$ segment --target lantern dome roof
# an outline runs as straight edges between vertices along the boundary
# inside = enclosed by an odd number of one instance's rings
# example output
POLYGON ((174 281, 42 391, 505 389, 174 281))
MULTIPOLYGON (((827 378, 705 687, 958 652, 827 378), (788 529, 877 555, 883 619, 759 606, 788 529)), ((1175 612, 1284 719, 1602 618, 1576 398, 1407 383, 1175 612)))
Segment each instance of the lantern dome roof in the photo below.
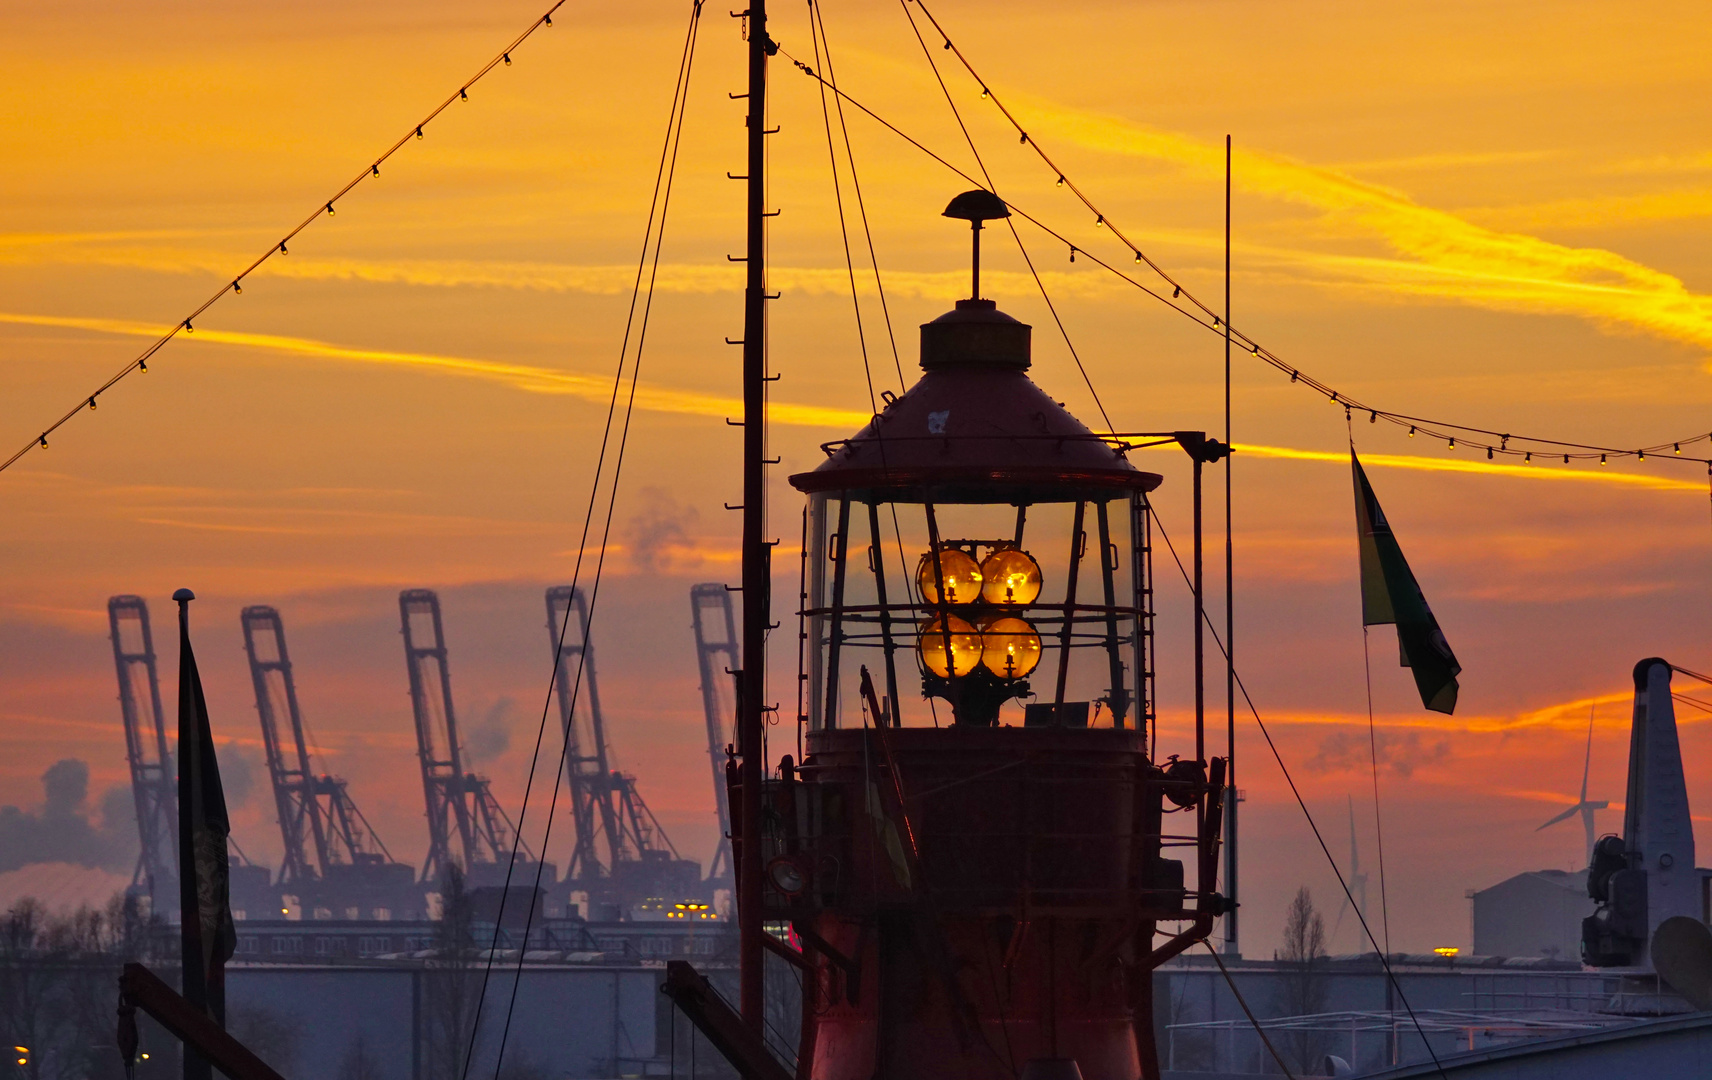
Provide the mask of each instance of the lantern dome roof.
POLYGON ((853 437, 824 445, 830 457, 814 470, 789 477, 794 487, 806 493, 841 492, 861 499, 978 503, 1001 502, 1021 503, 1110 498, 1157 487, 1162 477, 1139 470, 1126 459, 1123 444, 1093 432, 1029 378, 1031 327, 999 311, 992 300, 964 299, 953 310, 921 327, 921 379, 901 397, 889 398, 886 407, 853 437))

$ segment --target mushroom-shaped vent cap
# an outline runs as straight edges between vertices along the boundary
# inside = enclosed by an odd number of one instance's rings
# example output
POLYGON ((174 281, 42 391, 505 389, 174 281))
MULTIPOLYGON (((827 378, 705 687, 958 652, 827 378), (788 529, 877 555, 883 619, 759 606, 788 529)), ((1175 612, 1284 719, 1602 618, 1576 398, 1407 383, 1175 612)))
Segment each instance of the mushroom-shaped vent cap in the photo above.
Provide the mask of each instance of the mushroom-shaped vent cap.
POLYGON ((974 189, 960 194, 952 199, 942 216, 979 222, 989 220, 1008 218, 1011 214, 1005 202, 992 192, 982 189, 974 189))

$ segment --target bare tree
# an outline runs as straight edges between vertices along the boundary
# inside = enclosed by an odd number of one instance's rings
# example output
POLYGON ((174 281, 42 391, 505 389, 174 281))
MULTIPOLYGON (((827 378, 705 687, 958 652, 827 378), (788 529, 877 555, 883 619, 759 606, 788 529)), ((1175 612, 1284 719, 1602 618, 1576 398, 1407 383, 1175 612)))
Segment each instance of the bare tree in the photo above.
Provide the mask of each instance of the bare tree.
MULTIPOLYGON (((1278 1013, 1283 1016, 1305 1016, 1325 1012, 1329 989, 1326 979, 1326 934, 1322 915, 1316 910, 1309 890, 1304 886, 1299 888, 1287 910, 1282 946, 1277 958, 1282 969, 1278 986, 1278 1013)), ((1295 1031, 1282 1033, 1276 1043, 1281 1054, 1292 1061, 1294 1071, 1305 1072, 1319 1069, 1330 1044, 1330 1032, 1295 1031)))
POLYGON ((455 1080, 460 1077, 474 1037, 480 993, 477 946, 473 924, 473 911, 461 869, 454 864, 448 870, 441 887, 441 915, 436 927, 434 947, 423 972, 426 1049, 430 1080, 455 1080))

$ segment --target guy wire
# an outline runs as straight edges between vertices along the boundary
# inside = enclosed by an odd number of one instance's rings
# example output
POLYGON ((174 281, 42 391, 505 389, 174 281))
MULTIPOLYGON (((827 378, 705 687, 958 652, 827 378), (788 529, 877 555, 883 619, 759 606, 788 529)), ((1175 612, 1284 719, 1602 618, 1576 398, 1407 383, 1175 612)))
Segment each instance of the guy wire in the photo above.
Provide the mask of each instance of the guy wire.
MULTIPOLYGON (((610 399, 576 560, 573 567, 572 588, 574 596, 585 555, 602 476, 632 331, 636 325, 636 312, 650 239, 655 238, 655 268, 659 257, 659 237, 654 226, 658 211, 659 233, 663 233, 666 207, 670 197, 670 174, 668 170, 668 153, 675 146, 682 124, 682 113, 687 104, 689 72, 693 59, 695 37, 702 5, 701 0, 694 1, 686 39, 662 152, 634 283, 610 399)), ((500 918, 496 918, 494 936, 489 950, 461 1075, 467 1079, 479 1030, 480 1017, 493 967, 505 902, 508 896, 529 803, 555 687, 561 672, 564 641, 567 634, 573 605, 568 603, 556 639, 553 671, 548 683, 524 795, 500 901, 500 918)), ((567 729, 562 748, 534 883, 538 890, 543 870, 570 737, 567 729)), ((518 967, 499 1050, 501 1062, 508 1033, 534 906, 531 904, 519 953, 518 967)), ((643 309, 636 361, 632 368, 631 396, 626 409, 624 433, 627 437, 630 410, 634 400, 636 369, 639 365, 652 296, 652 281, 650 277, 649 302, 643 309)), ((593 623, 606 547, 604 533, 588 610, 589 625, 593 623)), ((612 477, 606 528, 610 532, 612 509, 622 468, 624 441, 622 437, 612 477)), ((571 696, 571 720, 573 724, 587 650, 580 650, 571 696)), ((670 159, 676 163, 674 150, 670 159)))
MULTIPOLYGON (((1364 934, 1375 949, 1388 982, 1395 991, 1440 1076, 1445 1077, 1446 1073, 1392 969, 1388 953, 1382 949, 1364 915, 1356 904, 1348 884, 1330 851, 1276 744, 1273 740, 1239 672, 1235 676, 1237 686, 1273 756, 1320 849, 1338 882, 1345 898, 1356 915, 1364 934)), ((1192 589, 1190 578, 1156 511, 1150 505, 1148 510, 1185 582, 1192 589)), ((1224 654, 1224 644, 1209 615, 1203 610, 1202 617, 1216 646, 1224 654)))

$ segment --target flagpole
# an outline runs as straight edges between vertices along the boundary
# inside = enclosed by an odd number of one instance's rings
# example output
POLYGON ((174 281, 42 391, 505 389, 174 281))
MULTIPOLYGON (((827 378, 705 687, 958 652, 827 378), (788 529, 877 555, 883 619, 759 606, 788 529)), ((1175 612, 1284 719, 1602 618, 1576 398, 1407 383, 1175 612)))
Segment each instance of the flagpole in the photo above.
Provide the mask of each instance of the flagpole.
MULTIPOLYGON (((189 637, 189 603, 196 598, 189 588, 179 588, 172 596, 178 607, 179 632, 178 775, 177 780, 181 940, 182 996, 192 1008, 206 1012, 209 1004, 197 870, 195 827, 198 781, 202 763, 199 717, 195 702, 198 681, 189 637)), ((212 1080, 211 1063, 187 1043, 182 1053, 182 1080, 212 1080)))
MULTIPOLYGON (((1234 542, 1232 518, 1233 453, 1227 453, 1225 464, 1225 646, 1227 665, 1227 786, 1225 796, 1226 830, 1226 895, 1230 905, 1225 918, 1225 951, 1231 956, 1240 956, 1238 937, 1238 796, 1235 765, 1234 571, 1234 542)), ((1225 272, 1224 441, 1231 448, 1231 268, 1231 215, 1232 139, 1227 133, 1226 146, 1225 206, 1225 272)))

